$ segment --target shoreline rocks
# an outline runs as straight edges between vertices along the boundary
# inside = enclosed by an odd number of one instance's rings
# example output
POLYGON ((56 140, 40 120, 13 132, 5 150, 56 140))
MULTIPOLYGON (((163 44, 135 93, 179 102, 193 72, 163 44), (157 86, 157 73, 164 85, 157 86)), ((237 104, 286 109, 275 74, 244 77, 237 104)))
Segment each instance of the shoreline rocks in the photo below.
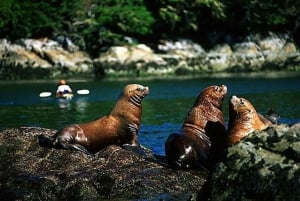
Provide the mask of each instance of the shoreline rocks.
POLYGON ((300 183, 300 123, 291 126, 285 125, 276 125, 263 131, 252 133, 241 142, 228 148, 228 152, 225 160, 217 165, 216 169, 210 173, 205 170, 187 171, 170 169, 165 163, 163 156, 155 156, 146 147, 143 154, 124 149, 116 146, 110 146, 100 151, 93 158, 78 151, 74 151, 50 148, 45 145, 43 136, 52 136, 57 131, 44 128, 25 127, 5 129, 0 132, 0 197, 4 200, 30 200, 34 199, 45 200, 109 200, 113 199, 130 200, 148 199, 153 200, 212 200, 216 201, 227 200, 300 200, 300 191, 298 187, 300 183))
POLYGON ((87 53, 76 49, 72 51, 63 48, 62 45, 55 41, 45 38, 40 40, 32 39, 21 39, 13 43, 4 39, 0 40, 0 79, 5 80, 10 80, 26 78, 49 78, 59 76, 63 74, 92 74, 93 66, 92 60, 87 53))
POLYGON ((255 132, 251 134, 241 142, 233 146, 228 148, 228 152, 224 162, 220 163, 212 175, 211 182, 211 187, 210 200, 218 201, 225 200, 242 200, 246 201, 261 200, 300 200, 300 192, 299 188, 300 182, 300 123, 290 126, 284 124, 272 127, 260 132, 255 132))
POLYGON ((207 172, 203 171, 191 173, 183 171, 176 171, 166 167, 165 163, 161 160, 156 159, 152 154, 145 149, 145 154, 141 155, 117 146, 110 146, 100 151, 93 157, 88 156, 80 152, 43 147, 43 139, 42 135, 46 135, 50 136, 54 134, 55 130, 40 128, 23 127, 12 129, 6 129, 0 132, 0 177, 1 181, 0 188, 0 197, 6 200, 102 200, 110 199, 121 200, 151 199, 170 198, 179 197, 188 201, 191 197, 197 197, 200 190, 206 180, 207 172))
POLYGON ((212 73, 278 71, 300 71, 300 52, 287 34, 278 34, 270 33, 265 36, 258 34, 250 35, 243 40, 234 43, 224 41, 223 43, 217 44, 207 51, 199 44, 187 39, 181 39, 174 41, 162 41, 155 47, 151 48, 144 44, 117 46, 110 47, 107 51, 99 53, 99 57, 93 58, 86 52, 80 51, 78 47, 69 41, 67 46, 56 41, 45 38, 43 39, 21 39, 13 43, 4 39, 0 40, 0 80, 6 80, 38 78, 49 78, 80 76, 92 77, 115 76, 129 76, 133 77, 157 75, 196 75, 208 73, 212 73))

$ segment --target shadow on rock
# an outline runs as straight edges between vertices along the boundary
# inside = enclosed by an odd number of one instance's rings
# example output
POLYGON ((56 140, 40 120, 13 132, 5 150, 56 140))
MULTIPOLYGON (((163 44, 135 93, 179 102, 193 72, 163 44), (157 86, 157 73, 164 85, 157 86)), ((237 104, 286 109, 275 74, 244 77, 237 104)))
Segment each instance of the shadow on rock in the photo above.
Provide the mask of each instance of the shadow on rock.
POLYGON ((158 158, 151 154, 150 150, 143 148, 145 152, 142 155, 117 146, 110 146, 102 150, 91 157, 77 151, 66 150, 49 148, 49 142, 47 136, 52 136, 56 131, 42 128, 20 127, 22 128, 6 129, 0 132, 0 177, 1 181, 0 190, 0 194, 1 200, 103 200, 110 199, 125 200, 148 199, 156 200, 161 199, 167 200, 174 199, 186 200, 197 199, 198 194, 206 180, 207 172, 196 172, 176 171, 169 168, 165 165, 163 157, 158 158))

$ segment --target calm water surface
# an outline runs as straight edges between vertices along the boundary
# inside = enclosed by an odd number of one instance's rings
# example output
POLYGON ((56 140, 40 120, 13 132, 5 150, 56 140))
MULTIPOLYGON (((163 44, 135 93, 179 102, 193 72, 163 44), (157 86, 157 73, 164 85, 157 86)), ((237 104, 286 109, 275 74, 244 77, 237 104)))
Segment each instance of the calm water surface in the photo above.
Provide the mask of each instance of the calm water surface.
POLYGON ((258 111, 264 114, 272 107, 280 114, 282 123, 292 124, 300 121, 300 75, 296 75, 286 77, 282 76, 278 76, 266 78, 260 77, 248 77, 238 78, 234 77, 214 78, 161 79, 143 80, 134 80, 112 81, 107 80, 97 81, 70 81, 70 84, 74 91, 81 89, 90 89, 90 95, 79 95, 75 94, 74 98, 69 102, 62 102, 52 97, 44 98, 39 98, 39 93, 43 91, 55 91, 56 85, 55 81, 1 82, 0 85, 1 92, 0 103, 0 128, 6 128, 24 126, 33 126, 58 129, 68 124, 84 122, 90 121, 107 114, 113 106, 120 92, 125 85, 131 83, 139 83, 150 87, 150 93, 143 101, 143 109, 142 124, 139 135, 139 139, 141 144, 151 149, 158 154, 164 154, 164 143, 167 137, 170 133, 179 129, 187 113, 201 90, 207 86, 225 84, 228 88, 228 94, 223 105, 223 111, 226 122, 228 119, 228 100, 231 95, 235 95, 246 98, 251 101, 258 111))

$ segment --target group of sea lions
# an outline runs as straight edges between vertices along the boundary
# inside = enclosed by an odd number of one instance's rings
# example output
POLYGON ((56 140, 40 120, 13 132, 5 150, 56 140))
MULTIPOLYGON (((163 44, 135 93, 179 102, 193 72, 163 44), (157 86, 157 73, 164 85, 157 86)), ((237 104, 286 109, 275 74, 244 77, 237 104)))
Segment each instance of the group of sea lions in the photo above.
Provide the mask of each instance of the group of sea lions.
MULTIPOLYGON (((187 115, 179 132, 170 134, 165 144, 166 159, 169 165, 174 168, 187 169, 193 169, 201 167, 205 167, 209 168, 217 161, 221 158, 225 148, 239 142, 251 132, 265 129, 273 123, 270 120, 257 113, 254 107, 248 100, 234 96, 231 97, 229 103, 229 124, 227 130, 225 126, 222 110, 222 106, 224 98, 227 94, 227 88, 224 84, 220 86, 210 86, 204 89, 199 95, 187 115)), ((87 154, 93 154, 105 147, 111 145, 117 145, 121 146, 128 145, 136 147, 140 147, 137 137, 141 122, 142 108, 142 101, 149 93, 149 87, 138 84, 130 84, 125 86, 115 105, 109 114, 91 122, 79 124, 73 124, 65 127, 58 131, 52 138, 52 145, 62 147, 66 149, 73 149, 81 151, 87 154)))

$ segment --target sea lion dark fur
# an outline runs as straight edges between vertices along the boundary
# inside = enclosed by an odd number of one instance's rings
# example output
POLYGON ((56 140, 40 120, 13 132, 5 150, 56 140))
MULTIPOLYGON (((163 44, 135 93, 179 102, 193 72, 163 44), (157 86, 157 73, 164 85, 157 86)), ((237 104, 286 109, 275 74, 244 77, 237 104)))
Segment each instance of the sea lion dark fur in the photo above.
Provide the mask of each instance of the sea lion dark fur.
POLYGON ((210 160, 212 155, 221 153, 224 149, 226 137, 226 129, 224 125, 224 120, 222 110, 222 102, 227 93, 227 88, 224 84, 220 86, 210 86, 206 88, 200 93, 191 109, 190 110, 185 120, 179 133, 174 133, 169 136, 165 144, 165 149, 167 162, 173 167, 184 169, 196 169, 200 167, 209 167, 211 162, 210 160))
POLYGON ((271 122, 256 111, 254 107, 249 101, 244 98, 240 98, 236 96, 232 96, 229 102, 229 118, 228 135, 227 142, 228 146, 232 145, 240 141, 244 138, 250 133, 256 130, 263 130, 272 125, 272 122, 271 122))
POLYGON ((129 144, 135 146, 139 146, 137 135, 141 124, 142 106, 142 99, 149 94, 149 88, 138 84, 130 84, 124 88, 115 105, 109 114, 94 121, 86 123, 69 125, 57 132, 54 136, 53 145, 59 145, 66 149, 73 149, 81 151, 87 154, 95 153, 109 145, 120 145, 129 144))

